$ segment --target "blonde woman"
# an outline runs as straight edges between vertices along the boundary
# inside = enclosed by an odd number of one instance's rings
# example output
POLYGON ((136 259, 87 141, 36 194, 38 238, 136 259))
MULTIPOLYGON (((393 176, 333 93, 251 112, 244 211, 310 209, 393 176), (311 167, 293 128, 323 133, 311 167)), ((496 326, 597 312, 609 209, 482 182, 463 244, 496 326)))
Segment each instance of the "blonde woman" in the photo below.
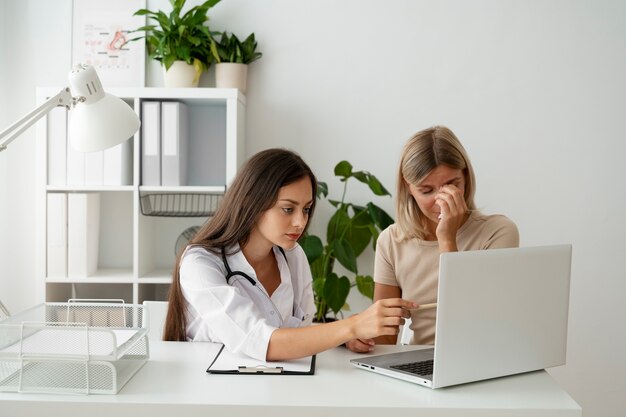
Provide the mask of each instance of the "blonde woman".
MULTIPOLYGON (((447 252, 515 247, 519 246, 519 235, 516 225, 504 215, 485 215, 477 210, 474 202, 475 186, 475 175, 467 153, 454 133, 446 127, 436 126, 416 133, 405 145, 401 155, 397 180, 396 214, 397 222, 382 232, 377 242, 374 277, 375 282, 374 301, 392 298, 401 298, 413 301, 420 305, 436 302, 440 253, 447 252)), ((418 310, 411 313, 413 336, 411 344, 433 344, 435 337, 435 309, 418 310)), ((390 335, 371 339, 356 339, 348 342, 347 347, 356 352, 370 352, 376 343, 395 344, 398 336, 390 335)))

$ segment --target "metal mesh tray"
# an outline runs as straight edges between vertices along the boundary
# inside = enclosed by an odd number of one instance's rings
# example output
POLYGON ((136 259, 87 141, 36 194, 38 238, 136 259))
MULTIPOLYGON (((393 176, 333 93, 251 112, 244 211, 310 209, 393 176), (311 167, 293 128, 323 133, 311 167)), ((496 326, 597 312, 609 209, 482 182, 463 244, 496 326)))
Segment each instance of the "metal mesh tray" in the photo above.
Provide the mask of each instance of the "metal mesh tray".
POLYGON ((68 302, 64 303, 45 303, 0 321, 0 391, 27 392, 102 394, 115 394, 143 365, 149 357, 148 332, 148 318, 142 305, 107 303, 68 302))
POLYGON ((212 216, 216 210, 223 197, 223 194, 197 193, 148 193, 141 196, 140 201, 142 214, 148 216, 175 217, 205 217, 212 216))

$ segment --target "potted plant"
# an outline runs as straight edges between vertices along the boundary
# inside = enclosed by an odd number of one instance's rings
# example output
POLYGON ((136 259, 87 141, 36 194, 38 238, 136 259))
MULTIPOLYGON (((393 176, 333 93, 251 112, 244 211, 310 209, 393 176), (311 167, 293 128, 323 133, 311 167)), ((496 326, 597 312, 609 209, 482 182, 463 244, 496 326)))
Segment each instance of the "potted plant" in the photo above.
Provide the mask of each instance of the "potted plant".
POLYGON ((336 209, 327 224, 326 244, 317 236, 307 233, 299 241, 307 256, 313 276, 313 288, 317 311, 315 320, 325 322, 330 311, 336 316, 343 309, 349 309, 346 302, 350 289, 356 286, 360 293, 372 300, 374 285, 373 278, 368 275, 362 275, 358 273, 357 259, 371 242, 374 250, 379 233, 394 222, 390 215, 372 202, 361 205, 345 201, 348 181, 353 178, 367 185, 376 196, 387 196, 391 195, 374 175, 366 171, 354 171, 351 164, 344 160, 335 165, 334 173, 344 184, 341 200, 328 199, 328 184, 319 181, 317 199, 325 198, 336 209), (352 279, 345 276, 340 276, 334 271, 336 264, 335 260, 354 275, 352 279))
POLYGON ((219 41, 212 37, 211 40, 211 50, 213 58, 216 63, 216 87, 221 88, 239 88, 245 95, 247 87, 247 66, 261 57, 262 53, 256 51, 257 44, 254 33, 250 34, 242 43, 236 35, 223 32, 219 41))
POLYGON ((173 10, 168 14, 160 10, 156 12, 146 9, 140 9, 133 15, 145 15, 149 19, 154 20, 156 24, 150 24, 139 28, 135 31, 144 31, 145 34, 131 40, 141 39, 145 36, 149 57, 160 62, 165 67, 165 87, 197 87, 202 72, 208 69, 213 60, 213 56, 210 50, 212 37, 209 27, 204 24, 208 20, 207 11, 221 0, 208 0, 199 5, 193 7, 181 16, 186 0, 170 0, 173 10))

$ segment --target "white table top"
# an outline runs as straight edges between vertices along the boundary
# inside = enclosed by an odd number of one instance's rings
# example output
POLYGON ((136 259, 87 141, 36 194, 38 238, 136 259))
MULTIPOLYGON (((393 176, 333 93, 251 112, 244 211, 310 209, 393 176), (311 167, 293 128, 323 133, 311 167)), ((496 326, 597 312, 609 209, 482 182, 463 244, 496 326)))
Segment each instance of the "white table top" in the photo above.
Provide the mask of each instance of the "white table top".
MULTIPOLYGON (((30 416, 57 415, 65 417, 78 416, 136 416, 240 416, 263 415, 296 417, 330 415, 359 417, 389 415, 394 417, 409 416, 505 416, 509 417, 520 416, 582 416, 581 407, 544 371, 531 373, 435 390, 354 368, 348 360, 358 355, 341 347, 318 355, 315 376, 209 375, 205 371, 211 361, 210 344, 204 343, 150 342, 150 359, 117 395, 65 395, 0 393, 0 416, 30 416)), ((376 346, 376 354, 415 348, 406 346, 376 346)))

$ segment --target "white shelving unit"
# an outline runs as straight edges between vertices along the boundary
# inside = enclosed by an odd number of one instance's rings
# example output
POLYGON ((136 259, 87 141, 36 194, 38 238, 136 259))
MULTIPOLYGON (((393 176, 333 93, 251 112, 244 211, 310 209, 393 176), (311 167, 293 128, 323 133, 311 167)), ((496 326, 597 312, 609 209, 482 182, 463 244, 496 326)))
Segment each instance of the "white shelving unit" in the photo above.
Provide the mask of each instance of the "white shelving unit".
MULTIPOLYGON (((106 91, 125 100, 141 117, 142 102, 147 100, 180 101, 188 106, 188 185, 179 187, 141 186, 141 128, 132 139, 132 184, 119 186, 94 186, 48 185, 48 124, 46 118, 37 124, 37 205, 36 272, 42 287, 35 290, 44 295, 42 302, 61 302, 71 298, 113 298, 122 299, 129 303, 141 303, 145 300, 165 300, 175 260, 175 244, 178 237, 187 227, 203 224, 207 217, 173 217, 147 216, 142 213, 141 198, 149 194, 194 195, 222 195, 244 159, 246 97, 236 89, 196 88, 125 88, 106 91), (95 192, 100 194, 100 225, 98 259, 98 267, 95 274, 83 277, 47 276, 47 195, 51 193, 72 193, 76 192, 95 192)), ((37 88, 37 100, 41 103, 48 97, 57 93, 61 88, 37 88)))

